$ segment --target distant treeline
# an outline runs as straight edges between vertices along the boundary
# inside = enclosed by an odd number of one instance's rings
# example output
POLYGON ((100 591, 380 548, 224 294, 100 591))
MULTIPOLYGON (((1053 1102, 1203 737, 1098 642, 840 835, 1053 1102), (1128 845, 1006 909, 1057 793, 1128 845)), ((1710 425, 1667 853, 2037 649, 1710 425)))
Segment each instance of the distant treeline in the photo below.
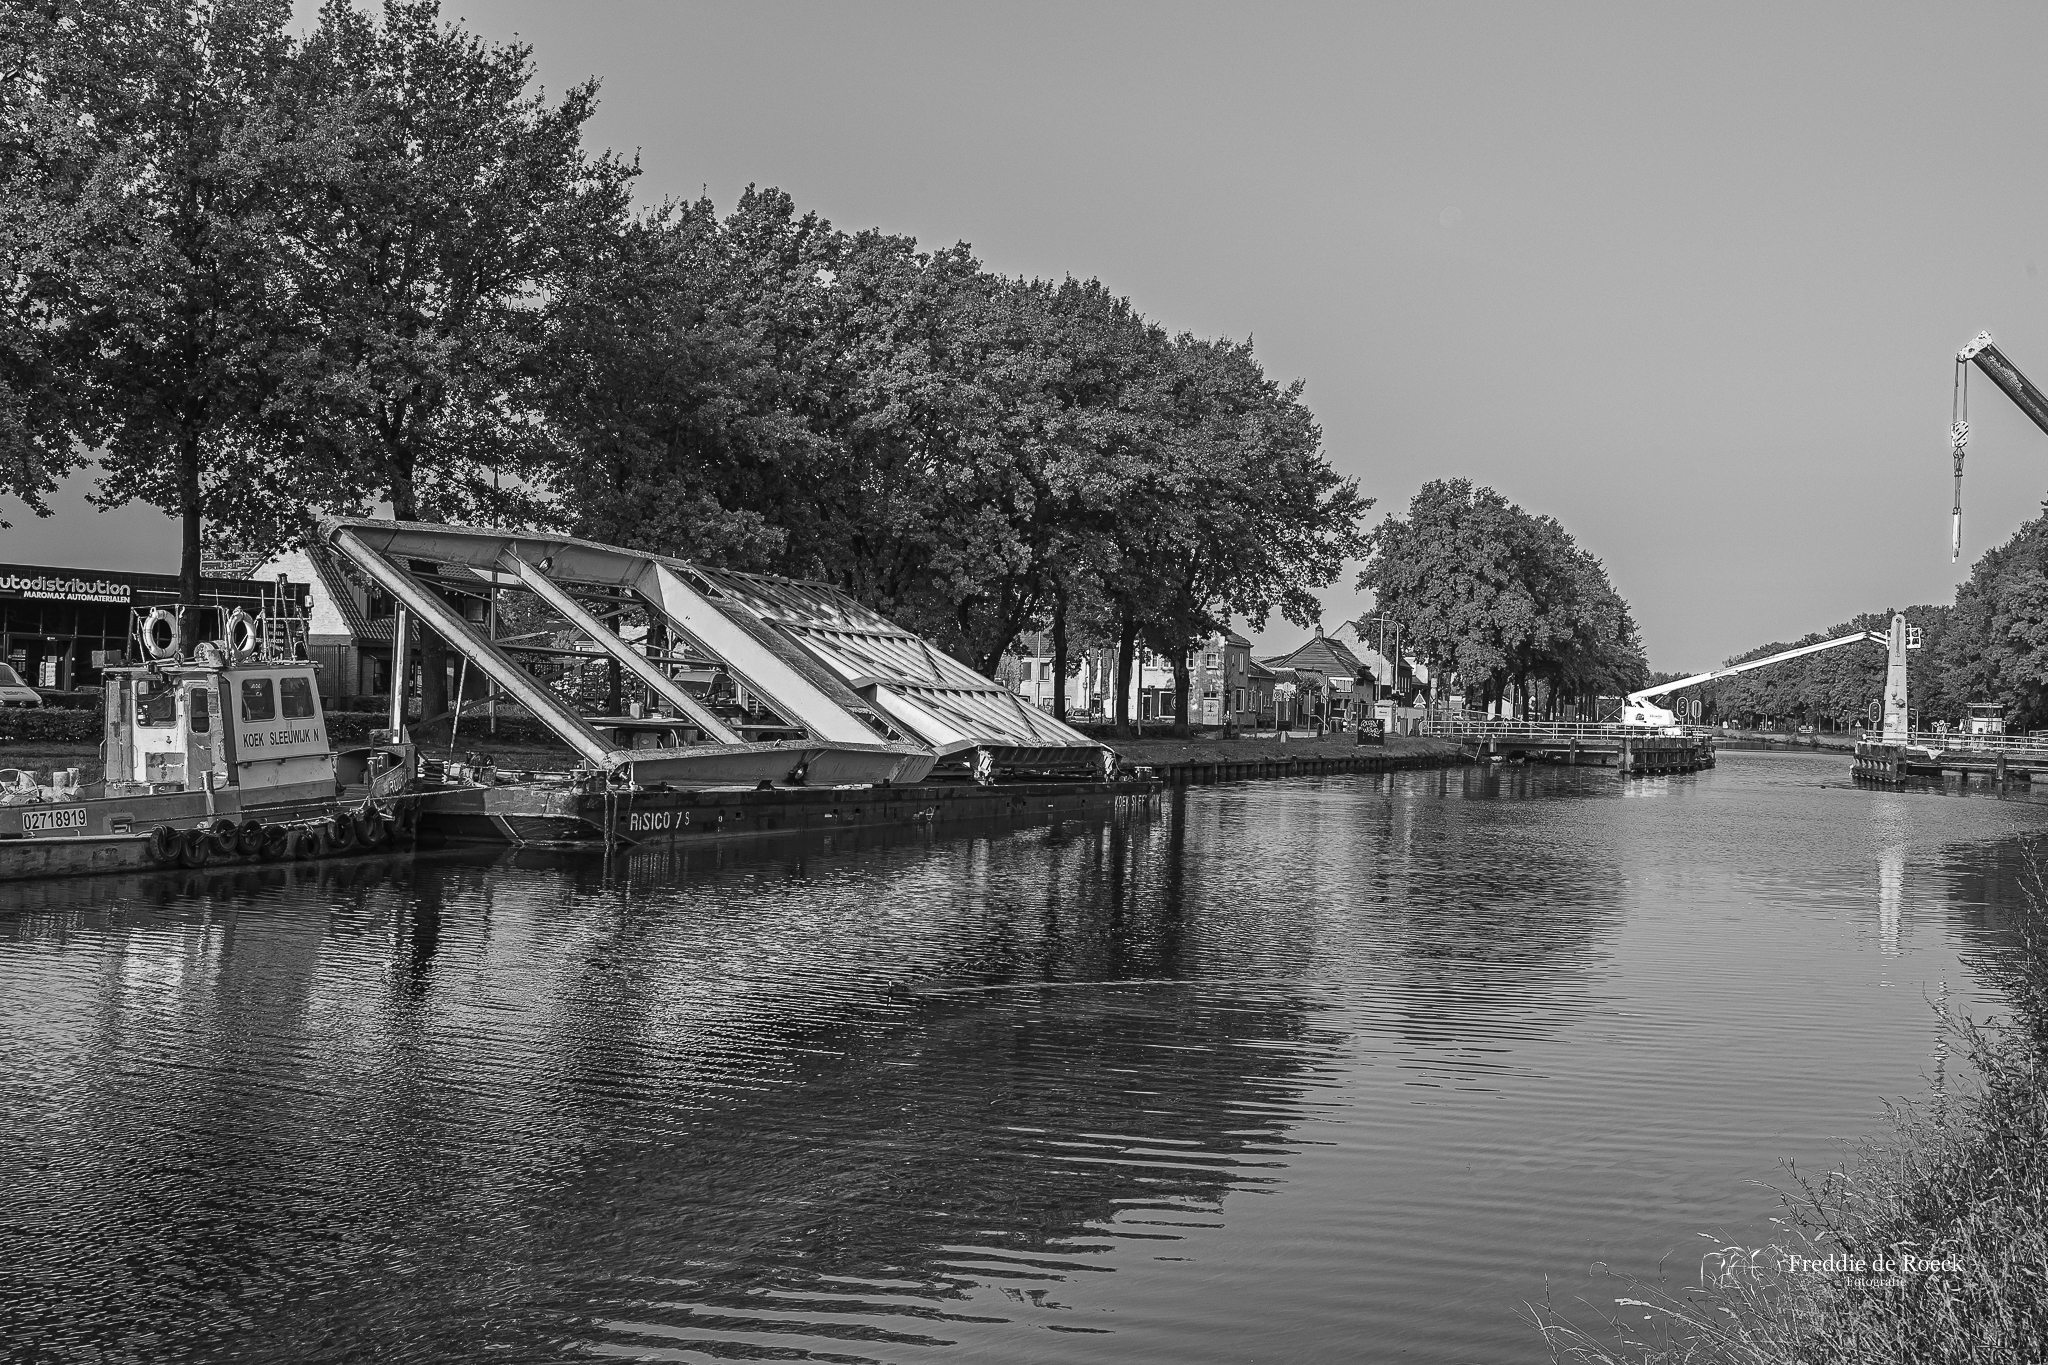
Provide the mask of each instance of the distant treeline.
MULTIPOLYGON (((1908 622, 1923 630, 1922 648, 1908 657, 1909 703, 1923 725, 1961 721, 1970 702, 2000 703, 2009 728, 2018 731, 2048 728, 2048 514, 2024 524, 2007 543, 1985 552, 1957 590, 1954 604, 1904 607, 1908 622)), ((1699 689, 1705 718, 1749 724, 1785 722, 1839 728, 1870 718, 1872 702, 1883 697, 1887 651, 1873 644, 1848 646, 1708 684, 1699 689)), ((1727 660, 1735 663, 1862 630, 1888 631, 1892 609, 1860 616, 1798 640, 1766 644, 1727 660)))
POLYGON ((1619 695, 1642 685, 1648 674, 1639 633, 1628 605, 1610 583, 1603 565, 1551 517, 1527 512, 1492 489, 1457 479, 1429 482, 1416 494, 1405 519, 1390 517, 1371 533, 1359 588, 1375 593, 1377 610, 1398 633, 1401 650, 1430 666, 1440 696, 1452 675, 1471 708, 1513 697, 1519 714, 1558 717, 1569 704, 1591 718, 1600 695, 1619 695))
POLYGON ((92 451, 104 505, 144 500, 181 519, 188 596, 208 542, 264 550, 301 537, 311 512, 387 505, 398 518, 545 525, 725 566, 826 580, 990 669, 1023 630, 1048 629, 1056 652, 1104 642, 1128 665, 1140 642, 1175 660, 1233 616, 1314 621, 1315 596, 1360 549, 1366 498, 1331 469, 1300 387, 1268 378, 1248 343, 1170 335, 1097 281, 1011 279, 984 270, 965 245, 925 252, 909 237, 840 231, 775 190, 751 190, 723 217, 706 201, 633 206, 634 164, 582 146, 596 83, 544 99, 526 46, 485 42, 423 3, 387 3, 375 17, 337 0, 297 39, 286 0, 55 0, 0 8, 0 254, 0 488, 33 508, 92 451))

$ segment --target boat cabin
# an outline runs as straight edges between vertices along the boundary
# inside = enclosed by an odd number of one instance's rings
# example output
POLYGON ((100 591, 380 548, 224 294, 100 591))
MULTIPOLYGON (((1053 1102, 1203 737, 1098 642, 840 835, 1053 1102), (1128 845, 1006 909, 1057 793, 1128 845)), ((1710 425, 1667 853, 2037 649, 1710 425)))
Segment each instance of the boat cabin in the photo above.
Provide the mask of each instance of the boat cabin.
POLYGON ((105 772, 109 793, 239 789, 242 807, 331 798, 335 793, 335 760, 327 736, 314 667, 309 661, 230 660, 219 652, 203 646, 194 659, 108 669, 105 718, 105 772))
POLYGON ((1964 726, 1966 733, 1972 735, 2001 735, 2005 733, 2004 706, 1991 701, 1967 704, 1964 726))

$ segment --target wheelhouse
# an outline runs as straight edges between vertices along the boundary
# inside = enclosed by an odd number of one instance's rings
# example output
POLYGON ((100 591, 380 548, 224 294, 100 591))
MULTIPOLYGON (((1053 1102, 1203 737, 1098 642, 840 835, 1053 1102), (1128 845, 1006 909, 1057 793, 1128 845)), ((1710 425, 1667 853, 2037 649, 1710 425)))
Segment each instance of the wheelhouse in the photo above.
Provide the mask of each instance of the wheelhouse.
POLYGON ((105 714, 105 771, 108 795, 237 789, 243 806, 331 799, 336 791, 335 757, 328 738, 314 663, 276 656, 255 635, 253 622, 229 621, 222 644, 202 643, 188 660, 176 649, 177 625, 154 614, 140 629, 148 664, 108 669, 105 714))

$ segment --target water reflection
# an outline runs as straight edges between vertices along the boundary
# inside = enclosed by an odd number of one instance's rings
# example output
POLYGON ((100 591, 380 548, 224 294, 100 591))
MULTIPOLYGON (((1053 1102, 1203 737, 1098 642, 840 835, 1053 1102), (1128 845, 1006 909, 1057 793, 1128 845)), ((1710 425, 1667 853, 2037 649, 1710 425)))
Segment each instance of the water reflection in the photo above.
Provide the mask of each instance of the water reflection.
POLYGON ((1957 976, 1971 953, 1993 962, 2027 811, 2010 803, 1876 803, 1777 756, 1643 785, 1597 769, 1455 771, 1201 790, 1115 819, 973 833, 879 832, 580 859, 555 854, 457 855, 77 884, 19 897, 0 917, 1 1162, 29 1176, 0 1195, 0 1249, 23 1273, 0 1284, 0 1332, 46 1357, 468 1358, 1209 1359, 1346 1355, 1362 1340, 1417 1359, 1526 1360, 1535 1349, 1515 1310, 1598 1260, 1647 1268, 1706 1224, 1769 1213, 1748 1180, 1870 1115, 1924 1072, 1931 1033, 1913 982, 1957 976), (1874 910, 1883 980, 1857 962, 1874 910))
POLYGON ((1902 906, 1904 890, 1906 849, 1903 845, 1893 845, 1885 849, 1878 868, 1880 937, 1883 953, 1894 958, 1900 954, 1902 906))

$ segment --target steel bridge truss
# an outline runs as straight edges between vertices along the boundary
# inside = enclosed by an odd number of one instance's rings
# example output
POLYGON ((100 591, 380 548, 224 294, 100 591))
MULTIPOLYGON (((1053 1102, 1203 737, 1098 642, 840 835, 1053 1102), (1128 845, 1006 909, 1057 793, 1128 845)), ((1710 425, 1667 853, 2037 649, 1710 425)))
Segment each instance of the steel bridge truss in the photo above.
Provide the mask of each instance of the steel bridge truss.
POLYGON ((336 550, 564 741, 587 766, 644 783, 687 779, 693 769, 731 775, 735 758, 757 756, 765 773, 787 759, 792 781, 918 781, 942 761, 964 764, 984 782, 1005 768, 1087 770, 1106 777, 1116 771, 1112 752, 828 585, 707 569, 676 558, 543 533, 328 517, 321 535, 336 550), (452 607, 436 585, 446 566, 461 566, 493 587, 531 592, 646 689, 657 706, 703 734, 709 743, 683 747, 625 748, 512 658, 523 646, 490 639, 452 607), (626 607, 638 607, 690 656, 710 661, 785 722, 798 738, 751 741, 671 675, 677 652, 627 640, 615 628, 626 607), (602 617, 584 602, 595 593, 617 604, 602 617))

